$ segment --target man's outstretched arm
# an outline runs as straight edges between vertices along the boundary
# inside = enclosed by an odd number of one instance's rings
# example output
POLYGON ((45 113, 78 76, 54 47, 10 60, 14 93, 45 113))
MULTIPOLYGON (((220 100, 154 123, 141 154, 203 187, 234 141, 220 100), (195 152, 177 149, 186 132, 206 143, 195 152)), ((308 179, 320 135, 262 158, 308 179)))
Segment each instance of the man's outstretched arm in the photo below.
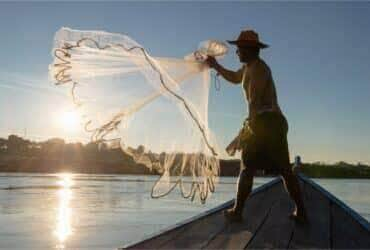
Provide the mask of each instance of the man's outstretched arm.
POLYGON ((232 71, 225 68, 217 62, 217 60, 213 57, 209 56, 206 60, 206 61, 210 67, 214 69, 224 78, 228 81, 234 84, 240 84, 242 80, 243 74, 243 67, 237 71, 232 71))

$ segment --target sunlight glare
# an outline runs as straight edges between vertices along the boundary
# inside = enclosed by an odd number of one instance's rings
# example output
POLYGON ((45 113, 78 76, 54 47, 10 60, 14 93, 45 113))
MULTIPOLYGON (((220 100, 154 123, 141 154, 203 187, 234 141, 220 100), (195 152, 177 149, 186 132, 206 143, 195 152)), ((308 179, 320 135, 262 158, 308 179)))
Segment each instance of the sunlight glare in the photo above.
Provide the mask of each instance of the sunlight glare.
POLYGON ((77 112, 75 111, 67 111, 63 113, 62 113, 59 118, 59 123, 64 129, 73 130, 77 129, 79 125, 80 121, 80 118, 77 112))
POLYGON ((68 236, 70 236, 72 232, 71 221, 71 215, 72 211, 70 207, 70 202, 72 195, 71 186, 72 188, 73 183, 72 179, 72 175, 68 173, 62 173, 58 176, 60 180, 56 183, 62 188, 58 190, 59 204, 57 218, 57 223, 55 231, 55 235, 56 235, 59 241, 59 249, 64 249, 64 243, 68 236))

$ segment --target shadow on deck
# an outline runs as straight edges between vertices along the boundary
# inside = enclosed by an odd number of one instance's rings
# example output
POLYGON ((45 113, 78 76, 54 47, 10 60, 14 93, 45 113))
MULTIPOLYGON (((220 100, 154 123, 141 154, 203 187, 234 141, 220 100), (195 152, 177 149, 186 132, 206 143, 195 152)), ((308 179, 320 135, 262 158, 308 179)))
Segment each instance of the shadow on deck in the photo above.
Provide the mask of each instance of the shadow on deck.
POLYGON ((227 202, 220 206, 201 214, 137 243, 125 247, 122 249, 248 249, 261 248, 300 249, 304 248, 317 249, 370 249, 370 227, 367 221, 347 206, 325 190, 304 176, 300 176, 300 182, 303 193, 309 220, 308 224, 302 225, 296 223, 288 217, 293 209, 293 204, 285 190, 282 181, 278 178, 254 190, 246 203, 244 211, 244 222, 235 224, 227 223, 222 212, 233 205, 233 200, 227 202))

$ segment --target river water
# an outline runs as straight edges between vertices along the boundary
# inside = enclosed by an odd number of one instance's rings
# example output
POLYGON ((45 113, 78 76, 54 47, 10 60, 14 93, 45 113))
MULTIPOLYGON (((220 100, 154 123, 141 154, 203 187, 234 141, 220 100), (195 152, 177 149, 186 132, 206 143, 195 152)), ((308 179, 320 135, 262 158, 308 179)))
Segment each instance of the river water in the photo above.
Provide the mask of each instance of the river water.
MULTIPOLYGON (((0 249, 113 249, 141 239, 160 230, 221 204, 234 197, 236 178, 228 177, 221 177, 215 192, 204 205, 197 200, 191 202, 180 197, 179 193, 175 192, 166 197, 159 199, 151 199, 150 194, 151 188, 157 177, 151 176, 110 175, 58 174, 10 174, 2 173, 0 177, 0 249)), ((370 181, 355 179, 314 179, 321 185, 358 212, 370 221, 370 181)), ((271 180, 271 178, 255 178, 254 188, 271 180)))

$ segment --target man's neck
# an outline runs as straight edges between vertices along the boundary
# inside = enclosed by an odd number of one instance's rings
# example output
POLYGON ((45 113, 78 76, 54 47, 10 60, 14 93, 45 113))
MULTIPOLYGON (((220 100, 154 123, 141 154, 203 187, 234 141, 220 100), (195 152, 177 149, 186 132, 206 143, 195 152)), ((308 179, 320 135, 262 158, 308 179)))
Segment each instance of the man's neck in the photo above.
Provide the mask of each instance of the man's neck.
POLYGON ((259 59, 259 56, 257 56, 255 57, 250 59, 246 64, 248 66, 252 65, 253 63, 259 59))

